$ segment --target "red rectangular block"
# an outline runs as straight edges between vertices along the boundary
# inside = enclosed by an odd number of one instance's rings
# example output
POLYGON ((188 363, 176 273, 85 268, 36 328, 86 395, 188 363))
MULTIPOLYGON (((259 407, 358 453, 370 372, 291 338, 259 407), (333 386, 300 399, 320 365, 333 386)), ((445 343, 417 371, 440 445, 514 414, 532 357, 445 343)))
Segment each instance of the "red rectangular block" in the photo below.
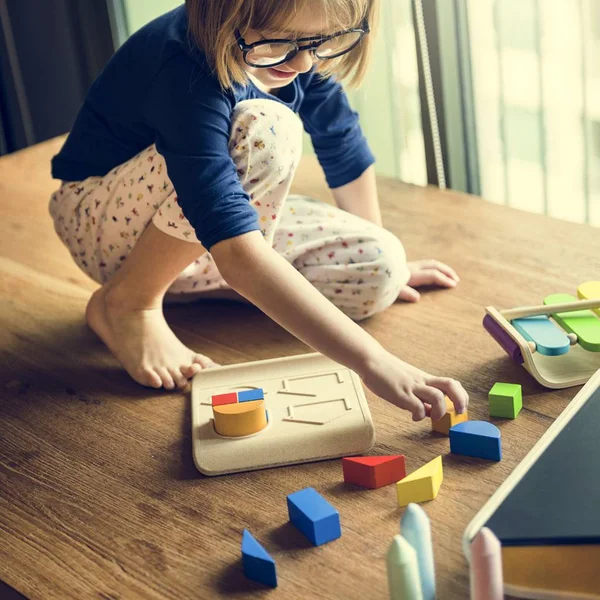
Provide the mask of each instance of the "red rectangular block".
POLYGON ((238 403, 237 392, 232 392, 234 393, 229 393, 217 395, 212 396, 212 405, 215 406, 238 403))
POLYGON ((344 481, 372 489, 378 488, 398 482, 406 476, 405 458, 404 455, 394 455, 392 456, 352 457, 342 458, 342 464, 344 481))

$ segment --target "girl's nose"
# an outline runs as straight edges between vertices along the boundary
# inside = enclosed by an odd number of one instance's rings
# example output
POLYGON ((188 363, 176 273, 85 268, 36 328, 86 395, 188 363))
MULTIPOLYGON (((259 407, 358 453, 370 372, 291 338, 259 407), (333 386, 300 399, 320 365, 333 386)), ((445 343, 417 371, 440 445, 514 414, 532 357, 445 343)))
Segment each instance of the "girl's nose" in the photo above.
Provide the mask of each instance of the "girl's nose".
POLYGON ((309 51, 301 51, 291 60, 286 64, 291 68, 300 73, 304 73, 309 71, 312 67, 315 61, 314 62, 313 54, 309 51))

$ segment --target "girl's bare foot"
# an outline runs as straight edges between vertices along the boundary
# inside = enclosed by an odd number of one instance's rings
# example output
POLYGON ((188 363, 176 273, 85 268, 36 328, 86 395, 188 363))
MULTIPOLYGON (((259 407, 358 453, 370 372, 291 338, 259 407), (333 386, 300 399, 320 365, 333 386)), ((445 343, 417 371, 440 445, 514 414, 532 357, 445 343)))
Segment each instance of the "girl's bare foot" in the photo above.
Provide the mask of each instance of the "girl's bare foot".
POLYGON ((167 324, 162 311, 162 302, 157 302, 155 306, 144 308, 129 307, 126 300, 117 297, 103 286, 93 294, 86 308, 86 319, 89 326, 104 342, 134 380, 143 385, 158 388, 172 389, 176 387, 184 388, 191 377, 204 368, 218 366, 209 357, 196 353, 181 342, 167 324))

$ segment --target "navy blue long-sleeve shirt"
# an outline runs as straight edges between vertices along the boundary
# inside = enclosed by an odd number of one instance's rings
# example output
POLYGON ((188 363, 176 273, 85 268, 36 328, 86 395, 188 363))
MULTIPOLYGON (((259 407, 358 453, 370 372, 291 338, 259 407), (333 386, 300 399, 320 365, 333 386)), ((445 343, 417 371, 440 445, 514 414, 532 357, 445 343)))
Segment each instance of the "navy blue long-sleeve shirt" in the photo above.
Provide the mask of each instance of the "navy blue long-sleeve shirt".
POLYGON ((92 86, 62 149, 52 162, 53 177, 67 181, 80 181, 91 176, 103 176, 154 143, 165 159, 169 176, 175 188, 182 211, 193 227, 200 242, 208 249, 220 241, 259 229, 256 213, 242 187, 228 149, 233 108, 239 101, 255 98, 266 98, 283 103, 299 115, 312 141, 330 187, 335 188, 355 180, 375 161, 360 128, 357 115, 350 107, 344 91, 334 78, 323 78, 311 70, 278 91, 278 96, 266 94, 251 82, 226 91, 221 88, 216 75, 211 72, 203 53, 189 41, 186 10, 182 6, 153 21, 136 33, 118 50, 92 86))

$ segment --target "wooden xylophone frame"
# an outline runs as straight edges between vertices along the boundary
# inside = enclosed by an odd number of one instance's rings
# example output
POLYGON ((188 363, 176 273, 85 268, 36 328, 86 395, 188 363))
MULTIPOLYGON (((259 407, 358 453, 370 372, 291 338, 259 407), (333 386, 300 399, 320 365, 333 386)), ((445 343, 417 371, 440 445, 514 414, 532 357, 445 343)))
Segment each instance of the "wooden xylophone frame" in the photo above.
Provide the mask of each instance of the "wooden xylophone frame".
MULTIPOLYGON (((508 318, 517 318, 524 315, 518 314, 525 312, 532 316, 536 314, 545 314, 549 312, 549 306, 532 308, 540 308, 537 312, 530 309, 512 309, 505 311, 500 311, 491 306, 486 308, 486 314, 483 320, 483 326, 515 363, 521 365, 542 385, 549 388, 560 389, 585 384, 588 380, 600 367, 600 352, 590 352, 582 348, 578 344, 572 345, 567 353, 559 356, 546 356, 532 349, 533 344, 529 342, 513 327, 508 318)), ((577 303, 581 309, 600 308, 600 300, 592 301, 588 300, 577 303)), ((554 306, 554 312, 559 312, 554 306)))

